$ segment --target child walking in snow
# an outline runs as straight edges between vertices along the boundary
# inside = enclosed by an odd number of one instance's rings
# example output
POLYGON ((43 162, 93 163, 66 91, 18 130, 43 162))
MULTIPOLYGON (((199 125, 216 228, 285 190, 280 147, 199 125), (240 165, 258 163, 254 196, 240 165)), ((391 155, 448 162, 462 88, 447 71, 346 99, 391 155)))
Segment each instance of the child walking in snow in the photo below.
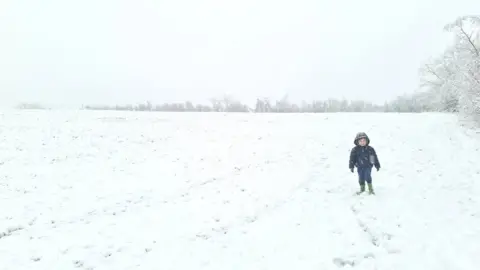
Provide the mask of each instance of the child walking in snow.
POLYGON ((358 177, 359 177, 360 191, 356 194, 362 194, 365 190, 365 182, 367 182, 370 194, 374 194, 372 183, 371 171, 373 166, 379 171, 380 165, 376 152, 373 147, 369 146, 370 140, 368 136, 363 132, 358 132, 354 140, 355 147, 351 150, 349 162, 349 167, 352 173, 354 172, 354 167, 357 167, 358 177))

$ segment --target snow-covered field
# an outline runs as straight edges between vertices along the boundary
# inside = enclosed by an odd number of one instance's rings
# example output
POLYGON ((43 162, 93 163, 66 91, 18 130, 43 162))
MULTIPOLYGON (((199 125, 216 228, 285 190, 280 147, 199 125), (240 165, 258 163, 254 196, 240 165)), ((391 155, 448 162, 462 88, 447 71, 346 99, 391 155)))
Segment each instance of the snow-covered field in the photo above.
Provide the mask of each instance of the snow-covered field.
POLYGON ((235 269, 249 270, 264 269, 349 269, 454 270, 480 268, 480 139, 470 137, 459 128, 455 116, 436 114, 218 114, 45 111, 9 111, 0 114, 0 269, 153 269, 216 269, 220 270, 235 269), (357 131, 365 131, 369 135, 382 163, 382 171, 373 173, 376 196, 352 196, 358 188, 356 175, 348 171, 348 156, 357 131))

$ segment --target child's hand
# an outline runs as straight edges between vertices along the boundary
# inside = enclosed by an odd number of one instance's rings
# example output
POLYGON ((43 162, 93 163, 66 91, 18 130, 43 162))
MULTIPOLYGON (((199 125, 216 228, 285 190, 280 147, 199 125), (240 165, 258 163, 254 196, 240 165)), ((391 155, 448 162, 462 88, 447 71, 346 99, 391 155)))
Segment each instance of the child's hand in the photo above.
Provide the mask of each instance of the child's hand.
POLYGON ((376 167, 377 173, 380 169, 380 167, 376 167))
POLYGON ((350 170, 353 174, 354 171, 354 168, 350 168, 350 170))

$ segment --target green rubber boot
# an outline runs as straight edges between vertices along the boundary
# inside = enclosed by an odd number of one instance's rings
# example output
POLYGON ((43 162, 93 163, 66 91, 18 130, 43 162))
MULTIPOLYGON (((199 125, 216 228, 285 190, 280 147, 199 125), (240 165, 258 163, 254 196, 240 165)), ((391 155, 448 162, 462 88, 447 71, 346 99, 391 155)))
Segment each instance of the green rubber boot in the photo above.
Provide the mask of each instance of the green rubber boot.
POLYGON ((361 193, 365 192, 365 184, 360 184, 360 191, 357 192, 357 194, 361 194, 361 193))
POLYGON ((375 194, 374 190, 373 189, 373 185, 370 183, 368 184, 369 194, 375 194))

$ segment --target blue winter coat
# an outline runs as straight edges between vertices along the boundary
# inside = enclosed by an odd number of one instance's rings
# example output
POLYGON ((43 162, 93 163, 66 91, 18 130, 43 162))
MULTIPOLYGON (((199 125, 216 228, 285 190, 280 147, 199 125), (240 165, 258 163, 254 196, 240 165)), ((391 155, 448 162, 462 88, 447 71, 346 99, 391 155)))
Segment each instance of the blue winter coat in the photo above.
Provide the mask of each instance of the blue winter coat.
POLYGON ((357 145, 351 150, 349 164, 349 168, 352 169, 355 167, 370 167, 370 168, 374 166, 378 169, 380 168, 380 164, 378 158, 378 157, 374 148, 368 145, 364 146, 357 145))
POLYGON ((355 167, 360 168, 371 167, 375 166, 377 170, 380 169, 380 163, 378 157, 374 148, 370 146, 369 147, 370 139, 365 133, 361 132, 357 134, 354 140, 355 147, 351 150, 349 162, 349 168, 352 169, 355 167), (365 138, 367 143, 365 146, 361 146, 357 143, 361 138, 365 138))

